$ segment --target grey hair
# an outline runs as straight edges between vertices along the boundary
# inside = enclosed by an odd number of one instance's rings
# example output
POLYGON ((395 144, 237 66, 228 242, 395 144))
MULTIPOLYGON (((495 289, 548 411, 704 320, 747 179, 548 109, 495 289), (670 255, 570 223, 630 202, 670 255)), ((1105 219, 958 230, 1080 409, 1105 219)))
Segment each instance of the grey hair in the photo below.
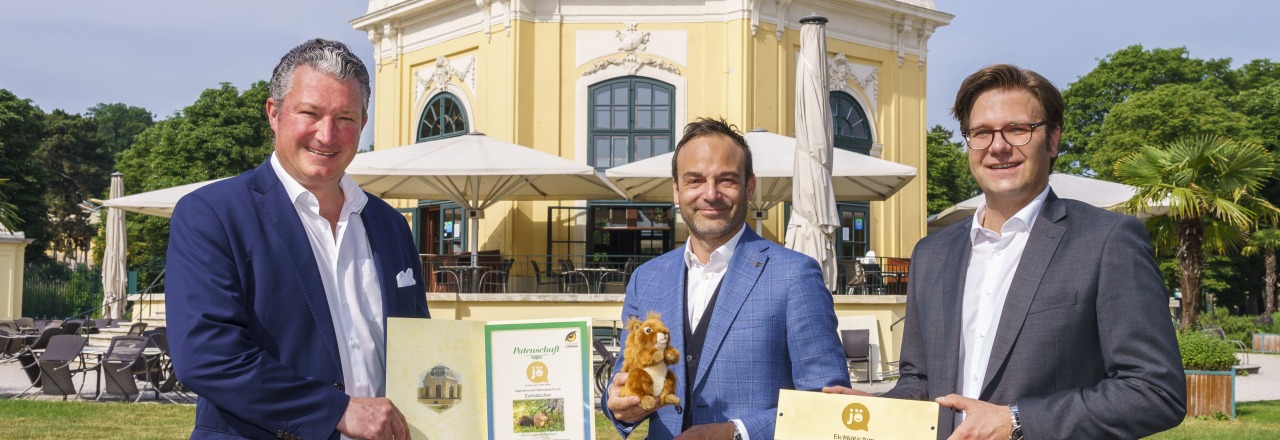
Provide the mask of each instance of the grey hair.
POLYGON ((308 41, 294 48, 284 55, 274 70, 269 86, 270 96, 276 103, 277 115, 284 103, 284 98, 292 86, 293 73, 299 65, 305 65, 342 81, 354 78, 358 81, 362 99, 362 113, 367 115, 369 98, 371 93, 370 79, 368 71, 363 62, 344 43, 317 38, 308 41))

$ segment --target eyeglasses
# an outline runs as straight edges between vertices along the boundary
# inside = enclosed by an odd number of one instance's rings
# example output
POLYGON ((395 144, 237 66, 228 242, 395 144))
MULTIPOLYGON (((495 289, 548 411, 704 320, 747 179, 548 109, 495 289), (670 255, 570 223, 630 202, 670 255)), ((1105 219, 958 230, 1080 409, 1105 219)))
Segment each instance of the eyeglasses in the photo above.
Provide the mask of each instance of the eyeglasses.
POLYGON ((972 129, 962 134, 968 147, 975 150, 984 150, 990 147, 994 139, 994 134, 998 131, 1009 146, 1021 146, 1031 142, 1035 128, 1048 124, 1048 120, 1034 123, 1013 123, 999 129, 981 128, 972 129))

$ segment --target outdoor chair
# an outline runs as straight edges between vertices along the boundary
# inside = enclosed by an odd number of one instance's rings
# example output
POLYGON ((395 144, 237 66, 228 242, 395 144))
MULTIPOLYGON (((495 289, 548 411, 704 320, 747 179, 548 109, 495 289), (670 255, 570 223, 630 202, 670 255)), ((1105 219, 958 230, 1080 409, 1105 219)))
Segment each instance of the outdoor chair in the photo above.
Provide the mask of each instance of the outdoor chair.
POLYGON ((589 292, 589 282, 587 277, 583 272, 576 270, 572 261, 568 259, 559 259, 561 285, 563 293, 585 293, 589 292))
POLYGON ((148 324, 145 322, 136 322, 138 323, 133 323, 127 333, 128 336, 142 336, 148 324))
POLYGON ((13 320, 0 320, 0 330, 6 330, 12 333, 17 333, 19 330, 17 322, 13 320))
POLYGON ((28 377, 31 384, 27 389, 17 395, 20 397, 28 391, 41 385, 38 360, 34 351, 46 348, 50 340, 55 336, 62 334, 60 327, 47 327, 37 336, 28 336, 24 346, 20 347, 20 351, 15 356, 20 366, 28 377))
POLYGON ((558 273, 549 270, 545 271, 541 270, 537 262, 531 259, 529 262, 533 269, 535 276, 535 293, 541 291, 542 286, 547 285, 551 285, 556 286, 556 290, 560 291, 560 278, 558 273))
POLYGON ((624 293, 630 277, 637 265, 637 260, 633 257, 626 260, 622 271, 618 272, 611 272, 603 275, 600 282, 601 286, 599 290, 602 294, 604 286, 620 286, 624 293))
POLYGON ((866 329, 847 329, 840 331, 841 335, 841 339, 846 359, 848 369, 852 373, 854 364, 861 363, 866 363, 867 379, 868 383, 872 382, 869 336, 870 331, 866 329))
POLYGON ((17 328, 21 332, 27 333, 28 332, 33 333, 38 330, 34 319, 30 317, 20 317, 16 319, 17 328))
POLYGON ((63 322, 61 326, 62 330, 62 334, 68 335, 72 335, 76 334, 80 331, 84 324, 83 320, 69 320, 64 322, 63 322))
POLYGON ((88 335, 92 334, 96 334, 100 332, 96 319, 84 319, 82 327, 82 334, 88 335))
POLYGON ((838 264, 844 280, 842 287, 837 291, 843 291, 844 294, 867 294, 867 275, 865 270, 860 262, 855 260, 841 261, 838 264))
POLYGON ((51 327, 61 327, 63 323, 63 320, 53 319, 55 320, 50 320, 45 322, 45 324, 38 329, 41 331, 51 327))
POLYGON ((497 269, 487 269, 481 276, 479 280, 479 287, 481 292, 498 292, 507 293, 511 267, 514 263, 514 259, 508 259, 501 262, 497 269))
POLYGON ((432 284, 431 291, 438 292, 460 292, 461 284, 461 279, 458 273, 453 271, 441 269, 441 265, 438 261, 430 260, 425 262, 426 268, 426 275, 430 277, 429 279, 432 284))
POLYGON ((23 334, 8 330, 0 327, 0 359, 4 359, 7 362, 12 361, 25 345, 27 336, 23 334))
MULTIPOLYGON (((68 395, 79 395, 78 389, 74 384, 74 375, 85 371, 81 352, 87 344, 87 336, 62 334, 53 337, 38 361, 40 376, 41 389, 44 394, 63 396, 64 401, 68 395), (73 365, 78 361, 79 367, 73 365)), ((81 377, 83 386, 84 377, 82 373, 81 377)))
POLYGON ((95 368, 104 380, 105 386, 102 393, 97 396, 98 400, 105 394, 118 395, 122 397, 122 401, 136 394, 135 402, 139 401, 142 395, 137 386, 135 376, 140 374, 149 379, 151 369, 143 356, 143 352, 148 342, 143 336, 126 336, 113 337, 107 352, 95 368))
POLYGON ((148 360, 151 364, 151 372, 150 377, 151 387, 158 399, 163 398, 173 403, 177 403, 166 395, 173 392, 189 402, 194 402, 194 398, 186 393, 185 387, 178 379, 173 369, 166 334, 162 332, 150 335, 148 343, 160 349, 160 354, 148 360))

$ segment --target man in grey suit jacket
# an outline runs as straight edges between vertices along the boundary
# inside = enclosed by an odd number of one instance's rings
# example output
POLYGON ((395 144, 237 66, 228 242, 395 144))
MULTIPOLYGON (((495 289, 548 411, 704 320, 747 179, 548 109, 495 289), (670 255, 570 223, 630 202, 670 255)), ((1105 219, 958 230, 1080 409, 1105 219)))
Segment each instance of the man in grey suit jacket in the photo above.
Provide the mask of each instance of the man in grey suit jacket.
POLYGON ((939 420, 939 438, 1036 439, 1141 438, 1177 426, 1185 415, 1185 383, 1164 287, 1145 228, 1136 218, 1110 212, 1073 200, 1060 199, 1047 187, 1062 127, 1063 103, 1060 92, 1041 75, 1009 65, 990 65, 965 79, 953 108, 968 146, 971 172, 986 196, 974 217, 926 237, 915 247, 911 268, 899 383, 885 397, 935 399, 944 407, 939 420))
POLYGON ((815 260, 764 239, 745 226, 746 205, 755 188, 750 152, 743 137, 722 121, 702 119, 688 125, 673 157, 674 192, 690 234, 687 244, 638 267, 629 283, 623 309, 623 319, 659 311, 670 330, 670 345, 681 351, 681 361, 669 367, 677 377, 675 395, 682 400, 683 415, 670 405, 647 411, 640 409, 638 397, 618 395, 627 374, 617 372, 624 360, 619 358, 610 390, 600 405, 622 435, 627 436, 638 421, 649 419, 649 439, 731 439, 772 440, 779 389, 818 390, 825 386, 849 385, 849 375, 843 359, 831 355, 843 352, 836 331, 833 303, 815 260))

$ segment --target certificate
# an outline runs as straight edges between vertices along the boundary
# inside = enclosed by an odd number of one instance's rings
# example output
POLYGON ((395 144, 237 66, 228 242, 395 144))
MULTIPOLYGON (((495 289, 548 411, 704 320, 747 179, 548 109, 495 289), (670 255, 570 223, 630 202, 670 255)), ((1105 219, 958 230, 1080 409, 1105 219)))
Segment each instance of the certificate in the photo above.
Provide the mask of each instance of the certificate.
POLYGON ((775 439, 780 440, 797 439, 868 440, 914 440, 936 440, 939 405, 932 401, 919 401, 789 390, 780 390, 775 439))
POLYGON ((391 318, 388 323, 387 374, 387 395, 406 417, 414 438, 437 439, 496 439, 583 440, 593 437, 594 422, 590 383, 590 324, 588 319, 494 322, 391 318))

